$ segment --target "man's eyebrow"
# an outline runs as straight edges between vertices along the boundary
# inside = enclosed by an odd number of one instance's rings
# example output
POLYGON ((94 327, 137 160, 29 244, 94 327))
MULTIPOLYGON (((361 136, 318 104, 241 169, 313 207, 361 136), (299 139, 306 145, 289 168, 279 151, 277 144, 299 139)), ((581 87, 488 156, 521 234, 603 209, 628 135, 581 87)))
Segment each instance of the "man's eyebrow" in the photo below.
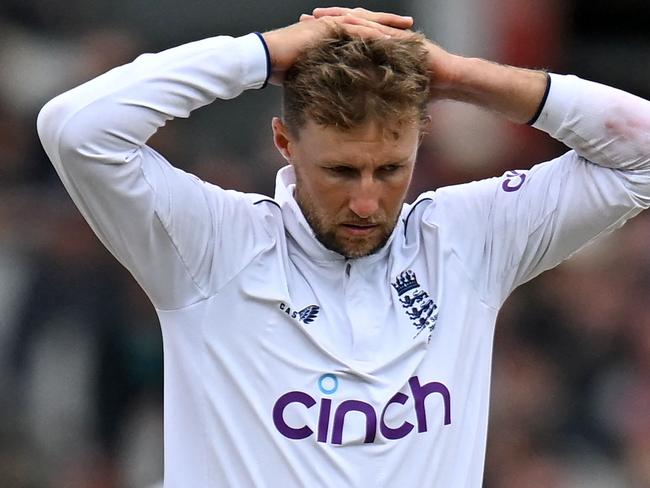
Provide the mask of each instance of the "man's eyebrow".
POLYGON ((319 164, 323 165, 332 166, 346 166, 352 164, 346 161, 328 160, 326 160, 319 163, 319 164))
POLYGON ((397 165, 408 164, 406 163, 410 162, 410 157, 405 158, 400 160, 395 160, 388 162, 387 162, 382 165, 397 165))
MULTIPOLYGON (((351 166, 357 167, 348 161, 326 160, 318 163, 318 164, 325 166, 348 166, 353 167, 351 166)), ((399 165, 406 164, 410 162, 410 156, 404 157, 406 158, 396 160, 392 160, 380 163, 378 166, 399 165)))

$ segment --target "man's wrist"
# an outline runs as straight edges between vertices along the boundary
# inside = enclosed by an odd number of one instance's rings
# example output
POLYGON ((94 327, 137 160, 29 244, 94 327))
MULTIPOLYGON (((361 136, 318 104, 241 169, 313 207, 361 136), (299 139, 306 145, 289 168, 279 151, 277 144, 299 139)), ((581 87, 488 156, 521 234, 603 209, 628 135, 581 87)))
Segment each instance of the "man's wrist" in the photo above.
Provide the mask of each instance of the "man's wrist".
POLYGON ((530 120, 526 124, 530 126, 533 126, 539 118, 546 104, 551 87, 552 79, 548 72, 544 71, 546 78, 546 88, 542 98, 539 104, 536 112, 530 120))
POLYGON ((241 86, 244 90, 262 88, 266 83, 268 76, 268 68, 267 57, 264 46, 257 33, 252 33, 233 39, 232 49, 240 66, 239 79, 241 86))
POLYGON ((260 32, 254 32, 254 34, 258 36, 263 46, 265 52, 266 58, 266 77, 264 83, 261 88, 265 88, 267 85, 271 76, 272 64, 269 48, 265 38, 260 32))
POLYGON ((290 57, 291 55, 286 53, 286 39, 283 39, 287 27, 265 32, 261 34, 265 47, 267 51, 269 72, 269 81, 271 84, 280 85, 285 71, 290 67, 283 65, 283 59, 290 57))
POLYGON ((516 123, 527 123, 534 119, 538 112, 548 88, 548 78, 546 72, 503 65, 478 58, 466 58, 455 56, 453 64, 453 74, 450 85, 443 93, 444 98, 469 103, 497 113, 516 123))

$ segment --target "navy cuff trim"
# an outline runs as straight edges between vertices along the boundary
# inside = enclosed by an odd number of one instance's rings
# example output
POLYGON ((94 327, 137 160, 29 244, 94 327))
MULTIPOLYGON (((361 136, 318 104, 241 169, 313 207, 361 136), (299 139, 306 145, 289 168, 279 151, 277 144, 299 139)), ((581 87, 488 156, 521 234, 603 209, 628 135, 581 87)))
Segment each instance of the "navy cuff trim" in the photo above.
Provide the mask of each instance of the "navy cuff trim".
POLYGON ((527 123, 527 125, 531 126, 535 124, 542 112, 547 100, 550 91, 551 85, 551 75, 547 72, 545 73, 547 80, 547 82, 545 91, 541 101, 537 110, 533 117, 527 123))
POLYGON ((260 32, 254 32, 260 40, 264 48, 266 57, 266 64, 267 68, 266 73, 266 78, 261 88, 266 87, 270 78, 271 74, 271 59, 269 50, 266 42, 263 36, 260 32))

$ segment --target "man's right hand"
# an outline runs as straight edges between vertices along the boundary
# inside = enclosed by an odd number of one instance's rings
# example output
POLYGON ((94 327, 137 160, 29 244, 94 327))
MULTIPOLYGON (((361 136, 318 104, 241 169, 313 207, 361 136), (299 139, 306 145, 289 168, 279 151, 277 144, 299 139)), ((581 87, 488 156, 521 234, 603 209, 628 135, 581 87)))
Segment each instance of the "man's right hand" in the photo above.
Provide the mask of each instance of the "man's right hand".
POLYGON ((334 26, 339 26, 350 34, 366 38, 373 38, 402 35, 413 25, 413 18, 392 14, 371 12, 364 9, 352 9, 357 15, 352 14, 315 17, 311 15, 302 15, 299 22, 284 28, 264 33, 263 36, 268 46, 272 66, 270 82, 277 85, 281 85, 287 70, 292 66, 299 55, 307 46, 328 34, 334 26))

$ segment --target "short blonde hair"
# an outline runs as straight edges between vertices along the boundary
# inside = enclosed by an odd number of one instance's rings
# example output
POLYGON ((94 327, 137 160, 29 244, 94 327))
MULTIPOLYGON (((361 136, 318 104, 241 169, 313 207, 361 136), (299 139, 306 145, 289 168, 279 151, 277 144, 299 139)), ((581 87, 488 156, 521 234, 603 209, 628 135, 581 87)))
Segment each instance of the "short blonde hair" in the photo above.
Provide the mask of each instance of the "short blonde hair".
POLYGON ((416 122, 424 123, 427 119, 427 108, 430 75, 427 70, 424 36, 416 33, 406 38, 389 38, 365 39, 350 36, 340 29, 332 29, 331 35, 306 49, 286 74, 283 87, 283 120, 290 132, 296 137, 308 118, 320 125, 346 130, 356 127, 367 121, 416 122))

